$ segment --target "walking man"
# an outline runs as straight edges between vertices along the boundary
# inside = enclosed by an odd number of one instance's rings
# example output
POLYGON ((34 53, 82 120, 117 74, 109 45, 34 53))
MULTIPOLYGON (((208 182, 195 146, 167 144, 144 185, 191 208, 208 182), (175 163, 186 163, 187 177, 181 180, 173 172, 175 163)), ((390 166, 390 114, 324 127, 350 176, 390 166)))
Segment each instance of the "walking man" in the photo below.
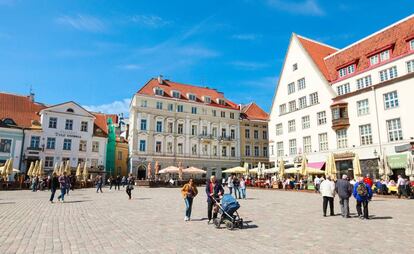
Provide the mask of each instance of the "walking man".
POLYGON ((59 186, 59 180, 56 173, 53 173, 52 178, 50 180, 50 187, 51 191, 50 202, 53 203, 54 198, 56 191, 59 186))
POLYGON ((103 180, 101 175, 98 175, 96 178, 96 192, 97 194, 99 190, 102 194, 103 192, 102 190, 103 180))
POLYGON ((364 182, 364 178, 359 176, 358 181, 358 182, 354 185, 353 194, 357 202, 356 208, 359 218, 364 219, 369 219, 368 207, 368 203, 371 199, 372 197, 372 192, 371 188, 368 184, 364 182), (362 211, 361 206, 363 206, 363 214, 362 211))
POLYGON ((337 181, 335 190, 338 195, 340 199, 339 203, 340 203, 342 217, 346 218, 350 218, 349 211, 349 198, 351 197, 352 193, 352 185, 349 183, 348 178, 346 174, 344 174, 341 179, 337 181))
POLYGON ((240 182, 238 178, 237 177, 237 176, 233 178, 233 182, 234 194, 236 199, 240 199, 240 189, 239 191, 240 182))
POLYGON ((116 189, 120 190, 121 178, 120 174, 119 176, 118 174, 116 178, 116 182, 115 191, 116 189))
POLYGON ((126 181, 127 183, 126 192, 129 198, 130 201, 132 198, 132 191, 134 188, 135 180, 132 174, 133 173, 130 173, 128 179, 126 181))
POLYGON ((407 199, 406 189, 406 187, 405 184, 406 186, 405 180, 401 175, 398 175, 397 185, 398 187, 398 198, 401 198, 401 195, 405 195, 407 199))
POLYGON ((58 201, 64 202, 64 197, 67 191, 67 188, 69 188, 69 180, 67 176, 66 177, 66 172, 62 172, 64 173, 59 177, 60 188, 61 190, 61 195, 58 196, 58 201))
POLYGON ((330 211, 330 216, 335 216, 334 211, 334 205, 335 187, 335 183, 332 181, 330 176, 327 176, 327 179, 323 181, 322 182, 320 185, 320 193, 322 194, 323 200, 323 216, 326 217, 326 212, 328 203, 329 203, 330 211))

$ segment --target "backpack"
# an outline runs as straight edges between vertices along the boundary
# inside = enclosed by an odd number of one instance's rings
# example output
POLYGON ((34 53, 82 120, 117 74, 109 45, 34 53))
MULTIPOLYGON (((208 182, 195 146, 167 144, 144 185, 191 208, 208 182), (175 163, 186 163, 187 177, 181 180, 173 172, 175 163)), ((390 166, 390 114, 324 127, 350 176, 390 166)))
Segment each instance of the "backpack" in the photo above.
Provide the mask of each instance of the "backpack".
POLYGON ((357 194, 362 197, 364 197, 368 195, 368 191, 366 186, 365 183, 359 183, 359 185, 357 187, 357 194))

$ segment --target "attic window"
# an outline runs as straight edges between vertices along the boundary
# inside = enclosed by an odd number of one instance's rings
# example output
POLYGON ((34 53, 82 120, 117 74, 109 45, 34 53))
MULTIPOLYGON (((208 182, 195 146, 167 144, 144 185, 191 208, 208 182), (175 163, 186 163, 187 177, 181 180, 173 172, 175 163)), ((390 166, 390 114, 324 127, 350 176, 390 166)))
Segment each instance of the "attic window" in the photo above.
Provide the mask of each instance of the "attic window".
POLYGON ((355 64, 351 64, 351 65, 345 67, 338 70, 339 76, 340 78, 346 76, 355 72, 355 68, 356 66, 355 64))
POLYGON ((189 100, 194 101, 196 101, 196 96, 193 94, 188 94, 188 96, 189 100))
POLYGON ((372 66, 384 61, 386 61, 390 59, 390 49, 383 51, 370 57, 370 65, 372 66))
POLYGON ((67 112, 74 113, 74 110, 71 108, 69 108, 65 111, 67 112))
POLYGON ((156 88, 155 89, 155 95, 163 96, 164 95, 164 91, 160 88, 158 87, 156 88))
POLYGON ((204 102, 209 104, 210 102, 211 104, 211 98, 207 96, 204 96, 204 102))
POLYGON ((413 39, 409 42, 410 44, 410 49, 413 50, 414 50, 414 39, 413 39))
POLYGON ((298 67, 297 63, 293 64, 292 68, 293 66, 293 71, 295 71, 299 68, 298 67))
POLYGON ((13 121, 14 120, 10 118, 6 118, 1 121, 1 122, 6 125, 10 126, 14 126, 17 124, 13 121))
POLYGON ((225 100, 223 99, 219 99, 221 98, 217 99, 218 100, 218 104, 223 105, 225 105, 225 100))
POLYGON ((179 100, 180 96, 180 92, 176 91, 172 91, 172 95, 174 98, 178 98, 179 100))

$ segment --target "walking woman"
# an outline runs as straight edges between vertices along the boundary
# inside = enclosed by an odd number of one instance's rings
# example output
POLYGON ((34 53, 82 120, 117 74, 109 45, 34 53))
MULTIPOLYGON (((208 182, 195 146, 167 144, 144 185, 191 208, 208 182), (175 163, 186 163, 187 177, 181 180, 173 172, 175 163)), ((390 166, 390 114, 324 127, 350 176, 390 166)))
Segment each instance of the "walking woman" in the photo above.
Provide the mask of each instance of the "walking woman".
POLYGON ((191 217, 192 206, 194 197, 198 194, 198 191, 194 183, 192 177, 187 184, 185 184, 181 190, 181 193, 184 199, 186 207, 186 212, 185 216, 184 221, 190 221, 191 217))
POLYGON ((58 196, 58 201, 62 200, 63 203, 64 201, 64 197, 66 193, 67 189, 69 186, 69 180, 67 176, 66 177, 66 172, 63 172, 63 175, 60 176, 58 180, 60 184, 61 193, 62 194, 58 196))
POLYGON ((132 198, 132 191, 134 188, 134 184, 135 180, 132 174, 133 173, 130 173, 128 179, 127 178, 127 183, 126 192, 129 197, 129 200, 133 199, 132 198))
POLYGON ((50 180, 50 185, 51 191, 50 202, 53 203, 54 198, 56 191, 59 186, 59 180, 56 173, 53 173, 52 178, 50 180))

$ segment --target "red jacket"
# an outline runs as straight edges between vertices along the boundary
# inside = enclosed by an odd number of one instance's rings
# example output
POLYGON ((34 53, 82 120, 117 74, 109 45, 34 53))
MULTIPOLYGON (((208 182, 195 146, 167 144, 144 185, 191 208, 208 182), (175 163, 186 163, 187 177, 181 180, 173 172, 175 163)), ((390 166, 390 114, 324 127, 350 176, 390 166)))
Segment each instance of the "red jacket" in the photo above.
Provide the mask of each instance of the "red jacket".
POLYGON ((364 181, 364 183, 368 184, 371 188, 373 184, 373 183, 372 179, 368 177, 365 177, 363 181, 364 181))

